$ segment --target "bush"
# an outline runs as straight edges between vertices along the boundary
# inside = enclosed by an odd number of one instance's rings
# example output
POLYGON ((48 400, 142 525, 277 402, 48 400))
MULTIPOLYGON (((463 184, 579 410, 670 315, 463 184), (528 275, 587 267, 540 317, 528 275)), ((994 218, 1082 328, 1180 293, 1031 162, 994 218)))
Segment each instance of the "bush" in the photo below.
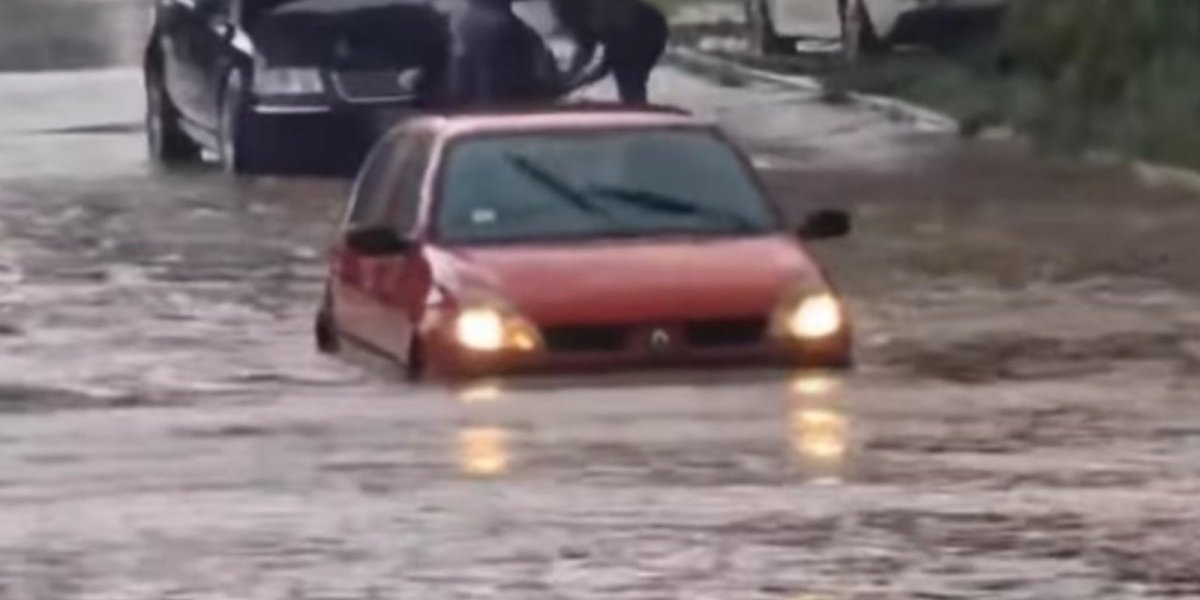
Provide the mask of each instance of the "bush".
POLYGON ((1196 0, 1017 0, 1009 11, 998 42, 1004 78, 1009 80, 1005 111, 1016 124, 1051 146, 1069 149, 1097 147, 1200 167, 1200 3, 1196 0))

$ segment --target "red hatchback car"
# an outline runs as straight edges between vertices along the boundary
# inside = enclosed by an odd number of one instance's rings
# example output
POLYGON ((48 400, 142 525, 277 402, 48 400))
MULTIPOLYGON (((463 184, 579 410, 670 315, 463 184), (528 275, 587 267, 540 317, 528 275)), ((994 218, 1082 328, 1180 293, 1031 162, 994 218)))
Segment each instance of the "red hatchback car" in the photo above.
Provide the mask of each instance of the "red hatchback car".
POLYGON ((560 107, 531 113, 420 117, 395 128, 376 145, 358 175, 340 233, 332 249, 326 291, 316 319, 316 339, 320 351, 333 353, 347 340, 397 359, 412 377, 429 376, 454 380, 510 373, 721 364, 838 367, 851 364, 851 332, 842 301, 826 275, 803 248, 802 240, 845 235, 849 218, 839 211, 814 212, 798 230, 789 231, 745 156, 713 124, 672 108, 560 107))

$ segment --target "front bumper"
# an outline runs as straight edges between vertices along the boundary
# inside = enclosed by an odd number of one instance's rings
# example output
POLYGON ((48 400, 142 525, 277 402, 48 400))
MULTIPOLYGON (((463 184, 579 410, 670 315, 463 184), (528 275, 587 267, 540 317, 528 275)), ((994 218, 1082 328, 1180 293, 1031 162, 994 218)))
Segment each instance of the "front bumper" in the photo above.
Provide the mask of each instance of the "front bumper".
POLYGON ((805 342, 764 338, 755 342, 718 347, 694 347, 680 344, 666 349, 657 349, 639 344, 625 344, 619 349, 608 351, 556 351, 543 348, 531 351, 478 352, 463 348, 455 339, 450 326, 440 324, 423 332, 421 338, 425 375, 438 380, 460 381, 496 376, 558 374, 581 374, 674 369, 772 367, 795 369, 845 368, 852 365, 852 336, 847 329, 824 340, 805 342))

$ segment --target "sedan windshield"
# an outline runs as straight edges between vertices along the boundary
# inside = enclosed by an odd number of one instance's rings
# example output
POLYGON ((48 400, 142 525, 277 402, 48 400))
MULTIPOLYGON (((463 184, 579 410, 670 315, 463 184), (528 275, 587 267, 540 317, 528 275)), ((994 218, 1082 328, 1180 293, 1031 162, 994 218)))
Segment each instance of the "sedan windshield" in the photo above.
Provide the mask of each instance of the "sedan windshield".
POLYGON ((437 223, 442 239, 450 243, 496 243, 547 240, 631 237, 673 234, 698 235, 756 234, 778 229, 776 219, 742 161, 727 143, 705 129, 665 129, 598 132, 583 131, 485 136, 461 141, 451 147, 444 167, 437 223))

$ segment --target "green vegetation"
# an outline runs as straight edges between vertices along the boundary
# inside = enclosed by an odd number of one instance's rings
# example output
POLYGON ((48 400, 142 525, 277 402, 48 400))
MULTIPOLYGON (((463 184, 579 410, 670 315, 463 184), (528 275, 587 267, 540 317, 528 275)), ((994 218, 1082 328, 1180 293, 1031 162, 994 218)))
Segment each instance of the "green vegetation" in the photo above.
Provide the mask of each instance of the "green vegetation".
POLYGON ((899 56, 834 76, 831 83, 851 89, 896 95, 945 110, 964 122, 969 133, 984 124, 1002 123, 1014 126, 1049 148, 1067 151, 1099 149, 1200 168, 1200 3, 1195 0, 1016 0, 996 37, 950 60, 899 56))

